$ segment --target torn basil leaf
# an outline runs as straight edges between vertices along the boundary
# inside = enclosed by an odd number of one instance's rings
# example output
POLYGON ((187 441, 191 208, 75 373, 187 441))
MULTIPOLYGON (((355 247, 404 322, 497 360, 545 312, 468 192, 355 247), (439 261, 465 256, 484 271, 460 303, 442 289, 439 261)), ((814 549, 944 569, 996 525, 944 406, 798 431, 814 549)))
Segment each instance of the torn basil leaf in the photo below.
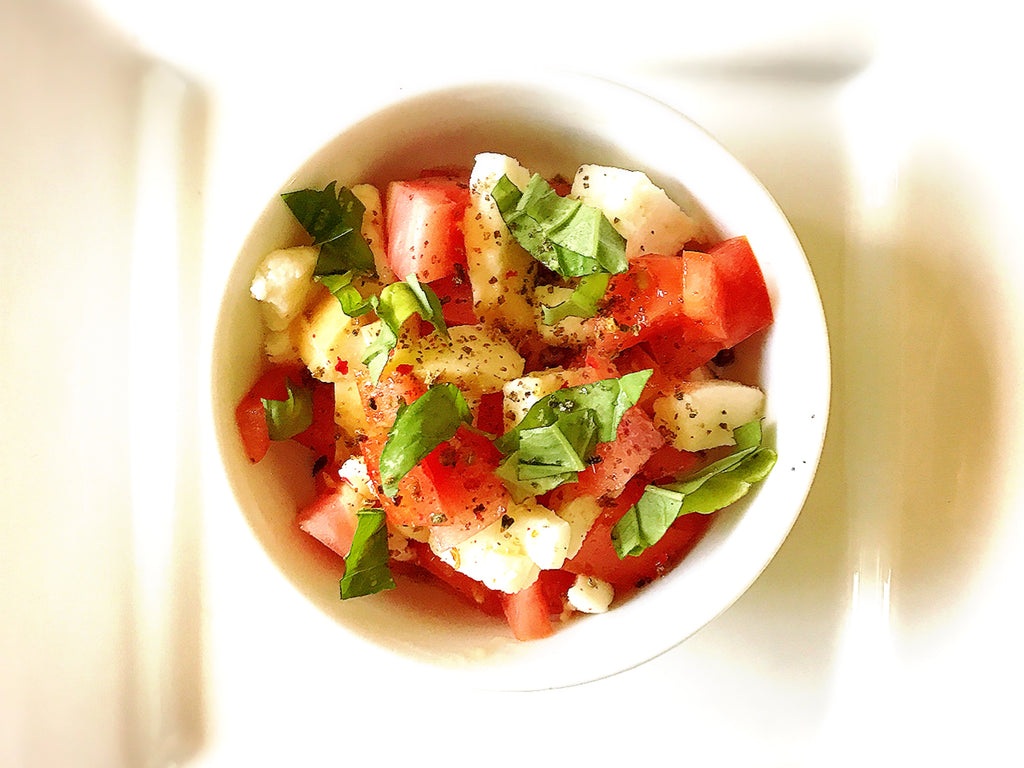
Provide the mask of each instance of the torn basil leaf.
POLYGON ((510 232, 520 245, 536 259, 562 277, 579 277, 596 273, 618 273, 626 271, 625 240, 614 228, 600 209, 567 197, 562 197, 538 174, 533 174, 525 190, 520 190, 505 175, 498 181, 491 193, 497 207, 510 232))
POLYGON ((386 520, 384 511, 380 509, 362 509, 357 514, 357 524, 349 554, 345 559, 345 572, 339 584, 341 600, 368 595, 397 587, 388 566, 390 557, 389 553, 386 520))
POLYGON ((375 274, 375 267, 372 253, 361 233, 361 225, 365 207, 349 189, 343 186, 336 191, 337 182, 332 181, 323 190, 305 189, 282 194, 282 198, 295 217, 320 248, 320 253, 313 275, 341 274, 351 270, 375 274))
POLYGON ((353 269, 340 274, 334 274, 322 275, 316 278, 338 299, 343 313, 350 317, 358 317, 376 309, 378 299, 374 294, 364 299, 352 283, 359 273, 353 269))
POLYGON ((569 298, 562 302, 551 306, 541 304, 542 322, 546 325, 553 325, 568 317, 591 318, 597 313, 598 304, 604 295, 610 280, 610 273, 596 273, 581 277, 569 298))
POLYGON ((380 459, 380 471, 384 493, 393 498, 397 494, 399 481, 424 458, 442 443, 452 438, 461 424, 471 424, 472 414, 462 393, 453 383, 432 385, 425 393, 410 404, 399 406, 394 424, 390 429, 380 459))
POLYGON ((757 420, 738 427, 734 432, 736 447, 732 453, 699 471, 685 481, 660 486, 648 485, 638 502, 630 508, 612 529, 611 539, 619 558, 638 555, 659 541, 678 516, 692 513, 710 514, 731 504, 745 496, 754 483, 761 481, 769 474, 777 459, 773 450, 761 446, 762 437, 761 422, 757 420))
POLYGON ((417 314, 424 320, 431 323, 439 334, 448 339, 448 333, 439 298, 429 286, 420 284, 414 275, 409 275, 405 282, 397 282, 384 287, 374 307, 381 322, 378 335, 368 346, 361 360, 367 365, 374 382, 378 381, 392 350, 397 346, 400 330, 405 321, 417 314))
POLYGON ((520 477, 520 470, 524 465, 520 463, 520 455, 517 450, 510 455, 495 469, 494 473, 503 483, 516 503, 521 503, 528 498, 546 493, 567 482, 575 482, 578 478, 578 472, 570 471, 529 479, 520 477))
POLYGON ((578 481, 578 473, 585 470, 597 444, 614 440, 623 414, 638 401, 644 386, 652 371, 644 370, 615 379, 610 379, 560 390, 538 400, 514 429, 497 439, 494 444, 507 456, 496 472, 518 503, 527 496, 545 493, 565 483, 578 481))
POLYGON ((304 388, 293 388, 291 381, 286 381, 287 397, 283 400, 261 399, 268 428, 270 439, 277 441, 290 439, 309 428, 313 421, 312 393, 304 388))
POLYGON ((626 410, 637 403, 645 385, 653 371, 646 369, 615 378, 604 379, 594 383, 565 388, 537 400, 518 424, 495 441, 495 445, 506 455, 520 449, 520 437, 525 430, 556 424, 560 416, 581 409, 593 409, 596 429, 596 442, 607 442, 614 439, 621 419, 626 410))

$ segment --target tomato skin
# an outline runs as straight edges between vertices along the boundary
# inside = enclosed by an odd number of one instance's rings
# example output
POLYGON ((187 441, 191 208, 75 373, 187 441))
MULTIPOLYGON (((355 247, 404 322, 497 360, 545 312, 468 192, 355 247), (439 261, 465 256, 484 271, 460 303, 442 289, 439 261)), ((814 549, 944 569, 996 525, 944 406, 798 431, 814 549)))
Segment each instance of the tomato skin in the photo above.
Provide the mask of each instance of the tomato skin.
POLYGON ((656 450, 644 464, 641 468, 639 475, 645 482, 655 484, 666 482, 673 482, 692 472, 697 469, 702 460, 699 454, 692 452, 680 450, 667 443, 656 450))
POLYGON ((331 462, 335 458, 337 441, 340 437, 335 420, 335 400, 333 384, 313 379, 308 386, 312 391, 312 400, 313 420, 311 426, 291 439, 313 450, 317 456, 324 456, 331 462))
MULTIPOLYGON (((688 319, 683 319, 680 332, 672 334, 667 332, 663 337, 649 339, 642 345, 656 362, 663 379, 672 382, 686 379, 695 370, 708 363, 724 348, 721 342, 704 338, 702 330, 688 319)), ((668 389, 659 392, 663 395, 668 389)))
POLYGON ((236 408, 235 417, 246 455, 252 463, 257 463, 262 460, 268 451, 270 442, 269 431, 266 421, 264 406, 260 398, 250 391, 241 400, 236 408))
MULTIPOLYGON (((294 386, 313 386, 313 379, 304 367, 291 365, 271 367, 260 374, 236 407, 235 418, 247 457, 254 463, 258 462, 268 453, 270 442, 269 431, 262 399, 287 400, 287 387, 289 382, 294 386)), ((317 450, 326 443, 320 433, 328 431, 334 433, 333 389, 330 389, 329 428, 323 404, 324 394, 320 396, 321 404, 318 412, 316 395, 314 389, 314 422, 311 427, 293 439, 305 438, 304 444, 317 450)), ((332 441, 328 455, 333 458, 334 446, 332 441)))
POLYGON ((521 641, 541 639, 553 635, 554 629, 549 614, 549 605, 542 582, 538 579, 531 585, 515 593, 502 595, 502 605, 506 619, 515 637, 521 641))
POLYGON ((630 483, 614 505, 607 507, 595 523, 576 556, 564 564, 563 569, 575 573, 597 577, 612 584, 617 590, 638 587, 662 575, 673 567, 697 542, 710 523, 711 516, 696 514, 685 515, 676 520, 661 539, 638 556, 628 556, 620 561, 611 542, 611 530, 615 524, 642 495, 644 483, 638 479, 630 483))
POLYGON ((645 255, 631 261, 627 272, 615 275, 610 280, 602 316, 592 321, 598 350, 611 355, 644 343, 650 355, 671 378, 682 377, 711 360, 720 350, 732 347, 773 322, 770 300, 761 270, 746 237, 737 237, 720 243, 705 253, 685 251, 679 256, 645 255))
POLYGON ((502 593, 491 590, 483 584, 459 572, 436 556, 427 544, 415 541, 409 541, 407 546, 414 552, 416 565, 431 575, 439 582, 473 604, 486 613, 493 616, 503 616, 502 593))
POLYGON ((612 325, 597 323, 597 349, 607 354, 613 354, 667 331, 684 317, 682 296, 683 290, 684 264, 677 256, 646 255, 632 260, 626 272, 612 276, 606 291, 606 302, 602 314, 613 321, 612 325))
MULTIPOLYGON (((447 326, 470 325, 476 324, 480 321, 474 309, 474 302, 471 283, 459 264, 452 275, 436 280, 429 284, 431 288, 438 297, 442 308, 442 315, 447 326)), ((433 326, 428 324, 429 330, 433 330, 433 326)))
POLYGON ((351 548, 353 537, 356 529, 358 509, 353 508, 340 488, 331 488, 319 494, 314 500, 297 514, 296 523, 301 529, 321 542, 343 558, 347 556, 351 548))
POLYGON ((444 176, 430 176, 413 180, 390 182, 386 194, 386 206, 387 256, 389 264, 400 281, 414 273, 419 281, 428 283, 448 277, 456 272, 456 265, 466 263, 462 221, 469 199, 468 183, 464 179, 444 176))
POLYGON ((722 348, 731 348, 756 332, 770 325, 773 319, 770 299, 761 269, 746 237, 736 237, 719 243, 705 254, 689 251, 683 253, 681 259, 684 265, 683 304, 686 315, 703 327, 707 334, 720 342, 722 348))
POLYGON ((475 426, 482 431, 498 436, 504 433, 504 418, 503 414, 504 402, 504 394, 500 391, 485 394, 481 396, 475 426))
POLYGON ((651 456, 666 442, 654 426, 650 417, 635 405, 625 412, 617 430, 616 438, 612 441, 598 444, 594 455, 601 460, 579 473, 576 492, 581 495, 592 495, 597 497, 618 495, 651 456))
POLYGON ((502 481, 493 474, 503 456, 487 438, 461 427, 452 439, 441 444, 419 464, 426 478, 432 485, 437 497, 437 506, 434 511, 442 514, 446 524, 436 525, 433 530, 435 541, 442 547, 453 546, 485 528, 503 515, 511 505, 511 498, 502 481))

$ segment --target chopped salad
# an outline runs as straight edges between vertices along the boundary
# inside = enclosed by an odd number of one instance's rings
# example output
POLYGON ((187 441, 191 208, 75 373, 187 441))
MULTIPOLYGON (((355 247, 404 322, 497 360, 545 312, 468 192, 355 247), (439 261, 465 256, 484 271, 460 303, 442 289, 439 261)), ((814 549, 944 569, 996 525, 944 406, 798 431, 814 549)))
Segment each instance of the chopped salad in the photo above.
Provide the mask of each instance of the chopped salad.
POLYGON ((592 165, 580 166, 573 179, 545 178, 505 155, 483 152, 469 169, 433 169, 379 188, 366 184, 291 191, 281 198, 307 234, 306 242, 270 252, 261 262, 250 285, 265 322, 266 367, 235 410, 243 445, 251 461, 260 462, 274 441, 297 441, 310 449, 316 498, 296 514, 296 525, 345 560, 339 598, 348 599, 395 588, 398 572, 435 579, 491 615, 503 617, 521 641, 545 637, 576 613, 601 613, 674 566, 700 538, 714 513, 740 498, 772 469, 776 455, 761 443, 765 393, 728 377, 734 346, 772 323, 772 308, 759 265, 745 237, 713 243, 706 232, 642 172, 592 165))

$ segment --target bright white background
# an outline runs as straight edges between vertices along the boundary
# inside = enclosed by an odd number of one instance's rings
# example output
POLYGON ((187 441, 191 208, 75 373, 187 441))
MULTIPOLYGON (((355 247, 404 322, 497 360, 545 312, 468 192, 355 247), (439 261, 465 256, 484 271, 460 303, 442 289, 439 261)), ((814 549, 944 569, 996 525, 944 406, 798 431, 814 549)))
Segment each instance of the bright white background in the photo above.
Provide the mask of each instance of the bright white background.
POLYGON ((1019 599, 1024 578, 1024 419, 1017 388, 1024 372, 1022 134, 1018 82, 1024 63, 1008 4, 979 2, 950 11, 935 3, 704 2, 388 4, 0 0, 0 707, 0 766, 258 766, 417 762, 431 764, 547 765, 570 760, 601 766, 682 755, 703 766, 999 765, 1018 762, 1024 680, 1019 599), (711 131, 761 179, 789 216, 820 282, 834 353, 833 417, 818 479, 793 533, 762 577, 729 611, 684 644, 639 669, 584 687, 529 694, 473 692, 418 680, 315 633, 322 620, 270 566, 248 531, 220 474, 206 407, 205 357, 222 282, 251 220, 301 159, 350 119, 407 90, 476 68, 540 62, 621 81, 668 101, 711 131))

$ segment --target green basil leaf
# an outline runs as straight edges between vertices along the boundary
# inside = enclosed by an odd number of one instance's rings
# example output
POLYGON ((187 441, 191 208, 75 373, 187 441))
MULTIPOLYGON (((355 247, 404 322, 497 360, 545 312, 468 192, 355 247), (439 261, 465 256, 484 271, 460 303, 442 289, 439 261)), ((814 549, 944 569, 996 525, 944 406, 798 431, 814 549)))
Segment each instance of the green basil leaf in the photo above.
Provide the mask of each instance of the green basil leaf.
POLYGON ((610 273, 597 273, 581 277, 573 292, 568 299, 553 306, 541 305, 542 322, 547 325, 553 325, 570 316, 584 318, 593 317, 597 312, 598 304, 604 295, 610 280, 610 273))
POLYGON ((388 543, 385 513, 379 509, 362 509, 357 514, 357 524, 349 554, 345 559, 346 565, 345 572, 339 584, 341 600, 368 595, 397 587, 388 566, 390 557, 388 543))
POLYGON ((493 473, 503 482, 515 503, 521 503, 528 498, 546 493, 567 482, 575 482, 578 478, 578 472, 565 472, 529 479, 520 478, 520 471, 523 466, 520 462, 520 456, 518 450, 507 457, 493 473))
POLYGON ((377 336, 367 347, 362 360, 368 367, 374 382, 378 381, 392 351, 397 345, 401 327, 412 315, 419 315, 422 319, 431 323, 444 338, 449 338, 439 298, 429 286, 420 284, 414 275, 409 275, 405 282, 397 282, 384 287, 374 307, 381 322, 381 328, 377 336))
POLYGON ((425 393, 410 404, 400 406, 394 423, 390 429, 380 460, 380 470, 384 492, 392 498, 396 495, 399 483, 406 474, 439 445, 453 437, 461 424, 471 424, 472 414, 460 390, 453 383, 432 385, 425 393))
POLYGON ((316 278, 338 299, 342 310, 349 317, 358 317, 376 309, 378 299, 374 294, 364 299, 352 283, 354 279, 358 274, 354 269, 340 274, 321 275, 316 278))
POLYGON ((323 190, 305 189, 282 194, 282 198, 300 224, 321 248, 314 275, 339 274, 352 270, 370 273, 376 273, 372 252, 360 232, 365 207, 349 189, 343 186, 339 191, 335 190, 337 182, 332 181, 323 190))
POLYGON ((596 443, 597 424, 592 409, 582 409, 563 415, 553 424, 523 431, 520 437, 519 450, 521 466, 519 474, 520 478, 545 476, 527 468, 532 466, 553 468, 548 474, 556 474, 562 472, 578 472, 586 469, 584 457, 589 456, 596 443))
POLYGON ((644 386, 652 371, 646 370, 626 375, 618 379, 607 379, 591 384, 564 389, 543 398, 535 403, 516 427, 495 441, 495 445, 508 456, 496 472, 517 502, 528 496, 547 492, 565 483, 578 481, 578 473, 585 470, 597 444, 614 440, 623 414, 638 401, 644 386))
POLYGON ((290 439, 309 428, 313 422, 312 394, 309 390, 302 388, 293 388, 291 381, 286 381, 287 396, 284 400, 262 399, 270 439, 277 441, 290 439))
POLYGON ((525 190, 520 190, 504 175, 492 189, 492 197, 510 232, 520 245, 536 259, 563 277, 577 277, 598 273, 624 273, 628 266, 625 254, 625 240, 614 228, 600 209, 567 197, 562 197, 538 174, 534 174, 525 190))
POLYGON ((739 427, 734 432, 737 444, 733 453, 701 470, 685 481, 662 486, 648 485, 638 502, 630 508, 612 529, 611 539, 619 558, 638 555, 659 540, 678 517, 687 514, 710 514, 731 504, 745 496, 754 484, 764 479, 775 465, 777 456, 773 450, 761 446, 762 434, 760 420, 739 427))
POLYGON ((520 437, 525 430, 548 426, 557 422, 561 416, 583 408, 592 410, 596 428, 596 442, 607 442, 615 438, 620 421, 626 410, 637 403, 645 385, 653 371, 649 369, 627 374, 619 378, 609 378, 590 384, 580 385, 559 390, 538 400, 516 426, 496 440, 495 444, 505 455, 520 449, 520 437))

